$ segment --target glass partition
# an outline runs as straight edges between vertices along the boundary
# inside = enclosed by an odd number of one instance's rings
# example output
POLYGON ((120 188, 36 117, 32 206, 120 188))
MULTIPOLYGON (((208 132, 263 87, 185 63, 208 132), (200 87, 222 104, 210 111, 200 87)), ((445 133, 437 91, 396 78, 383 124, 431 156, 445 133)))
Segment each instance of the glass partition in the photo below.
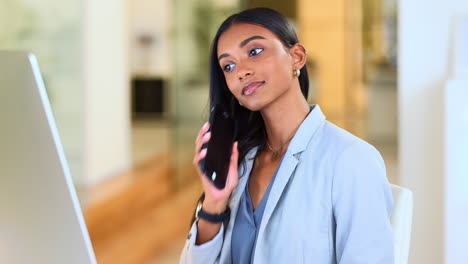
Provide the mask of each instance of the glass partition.
POLYGON ((74 181, 79 185, 82 174, 82 121, 81 62, 80 1, 74 0, 63 1, 55 0, 30 0, 26 1, 16 0, 1 0, 0 5, 0 49, 22 49, 31 51, 37 56, 57 126, 74 181))

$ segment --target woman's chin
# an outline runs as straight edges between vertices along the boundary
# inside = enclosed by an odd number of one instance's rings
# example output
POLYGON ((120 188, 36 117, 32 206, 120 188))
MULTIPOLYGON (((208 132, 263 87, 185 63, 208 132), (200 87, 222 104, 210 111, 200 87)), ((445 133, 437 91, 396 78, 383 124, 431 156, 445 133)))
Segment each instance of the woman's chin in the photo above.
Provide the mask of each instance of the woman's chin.
POLYGON ((244 103, 244 107, 251 111, 258 111, 263 108, 263 105, 257 102, 251 102, 247 103, 244 103))

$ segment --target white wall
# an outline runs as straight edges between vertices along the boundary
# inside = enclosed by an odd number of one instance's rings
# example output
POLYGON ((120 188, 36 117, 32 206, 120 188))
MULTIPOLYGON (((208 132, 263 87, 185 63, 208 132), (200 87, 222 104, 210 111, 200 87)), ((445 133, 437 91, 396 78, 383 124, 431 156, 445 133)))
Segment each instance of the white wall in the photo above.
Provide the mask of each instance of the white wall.
POLYGON ((171 28, 173 19, 172 10, 172 1, 168 0, 130 0, 128 4, 130 16, 129 40, 130 64, 130 70, 131 74, 158 76, 168 78, 171 74, 171 67, 173 59, 171 55, 171 28), (152 45, 148 49, 143 48, 138 41, 138 38, 141 34, 150 35, 154 40, 152 45))
POLYGON ((468 76, 463 80, 455 80, 448 82, 445 90, 444 101, 445 114, 444 119, 445 131, 444 135, 445 171, 445 205, 444 211, 445 215, 444 219, 445 243, 445 263, 464 263, 468 262, 468 159, 468 107, 467 103, 468 95, 468 76))
POLYGON ((97 184, 107 178, 128 169, 131 164, 130 135, 129 85, 128 56, 128 28, 126 1, 122 0, 103 0, 99 1, 85 0, 83 4, 83 65, 84 87, 84 112, 83 116, 84 122, 84 184, 89 186, 97 184))
MULTIPOLYGON (((399 2, 399 118, 400 122, 399 132, 400 184, 411 189, 414 193, 415 200, 411 247, 409 263, 422 264, 436 264, 445 263, 448 256, 445 253, 446 240, 444 225, 445 220, 444 215, 446 196, 451 190, 445 190, 444 159, 444 133, 443 106, 444 86, 449 75, 452 48, 450 29, 455 15, 463 12, 468 13, 468 0, 415 0, 399 2)), ((455 264, 461 262, 449 262, 455 264)))

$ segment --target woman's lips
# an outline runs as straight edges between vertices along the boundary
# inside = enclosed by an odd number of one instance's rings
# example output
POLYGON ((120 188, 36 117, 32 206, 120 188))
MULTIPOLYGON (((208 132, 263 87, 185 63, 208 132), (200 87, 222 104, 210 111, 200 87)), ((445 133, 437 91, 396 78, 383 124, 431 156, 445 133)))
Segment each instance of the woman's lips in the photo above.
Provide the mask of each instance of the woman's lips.
POLYGON ((262 81, 258 82, 253 82, 246 84, 242 90, 242 95, 249 95, 253 93, 256 89, 265 83, 265 81, 262 81))

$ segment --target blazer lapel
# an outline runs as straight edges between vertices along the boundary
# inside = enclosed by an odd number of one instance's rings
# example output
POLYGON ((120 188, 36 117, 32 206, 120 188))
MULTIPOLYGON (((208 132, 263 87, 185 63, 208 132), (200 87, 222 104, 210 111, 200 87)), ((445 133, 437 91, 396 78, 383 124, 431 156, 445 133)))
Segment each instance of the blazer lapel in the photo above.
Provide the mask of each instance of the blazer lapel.
POLYGON ((231 263, 231 245, 232 233, 236 216, 238 211, 240 202, 240 198, 244 192, 246 184, 248 181, 249 175, 253 165, 255 156, 258 148, 254 148, 247 154, 245 159, 246 163, 245 165, 245 169, 239 172, 239 180, 238 185, 232 194, 229 202, 229 206, 231 209, 231 214, 228 222, 224 222, 225 230, 224 242, 222 247, 220 259, 220 263, 231 263))
MULTIPOLYGON (((257 248, 262 245, 262 236, 276 206, 299 161, 300 153, 305 150, 309 142, 315 133, 318 127, 323 124, 325 117, 318 105, 310 105, 311 112, 300 126, 292 140, 286 152, 277 174, 269 195, 262 219, 257 239, 256 248, 255 252, 258 252, 257 248)), ((229 205, 231 209, 231 215, 228 223, 224 223, 226 227, 223 246, 221 252, 220 263, 231 263, 231 239, 236 215, 239 208, 240 198, 245 189, 246 184, 248 180, 258 148, 258 147, 251 150, 246 156, 246 165, 245 170, 239 172, 239 182, 237 188, 233 193, 230 200, 229 205)), ((256 263, 257 256, 254 254, 254 263, 256 263)))
MULTIPOLYGON (((299 163, 300 155, 306 148, 318 128, 324 123, 325 117, 318 105, 310 105, 311 111, 296 132, 286 152, 277 174, 272 186, 266 205, 262 219, 257 239, 255 253, 259 252, 258 247, 262 247, 262 237, 266 227, 284 190, 296 168, 297 164, 299 163)), ((257 259, 256 253, 254 256, 254 264, 257 259)))
POLYGON ((278 171, 273 185, 272 185, 262 218, 260 227, 258 237, 261 237, 264 231, 265 227, 268 223, 275 208, 278 202, 298 163, 298 159, 293 155, 287 151, 278 171))

